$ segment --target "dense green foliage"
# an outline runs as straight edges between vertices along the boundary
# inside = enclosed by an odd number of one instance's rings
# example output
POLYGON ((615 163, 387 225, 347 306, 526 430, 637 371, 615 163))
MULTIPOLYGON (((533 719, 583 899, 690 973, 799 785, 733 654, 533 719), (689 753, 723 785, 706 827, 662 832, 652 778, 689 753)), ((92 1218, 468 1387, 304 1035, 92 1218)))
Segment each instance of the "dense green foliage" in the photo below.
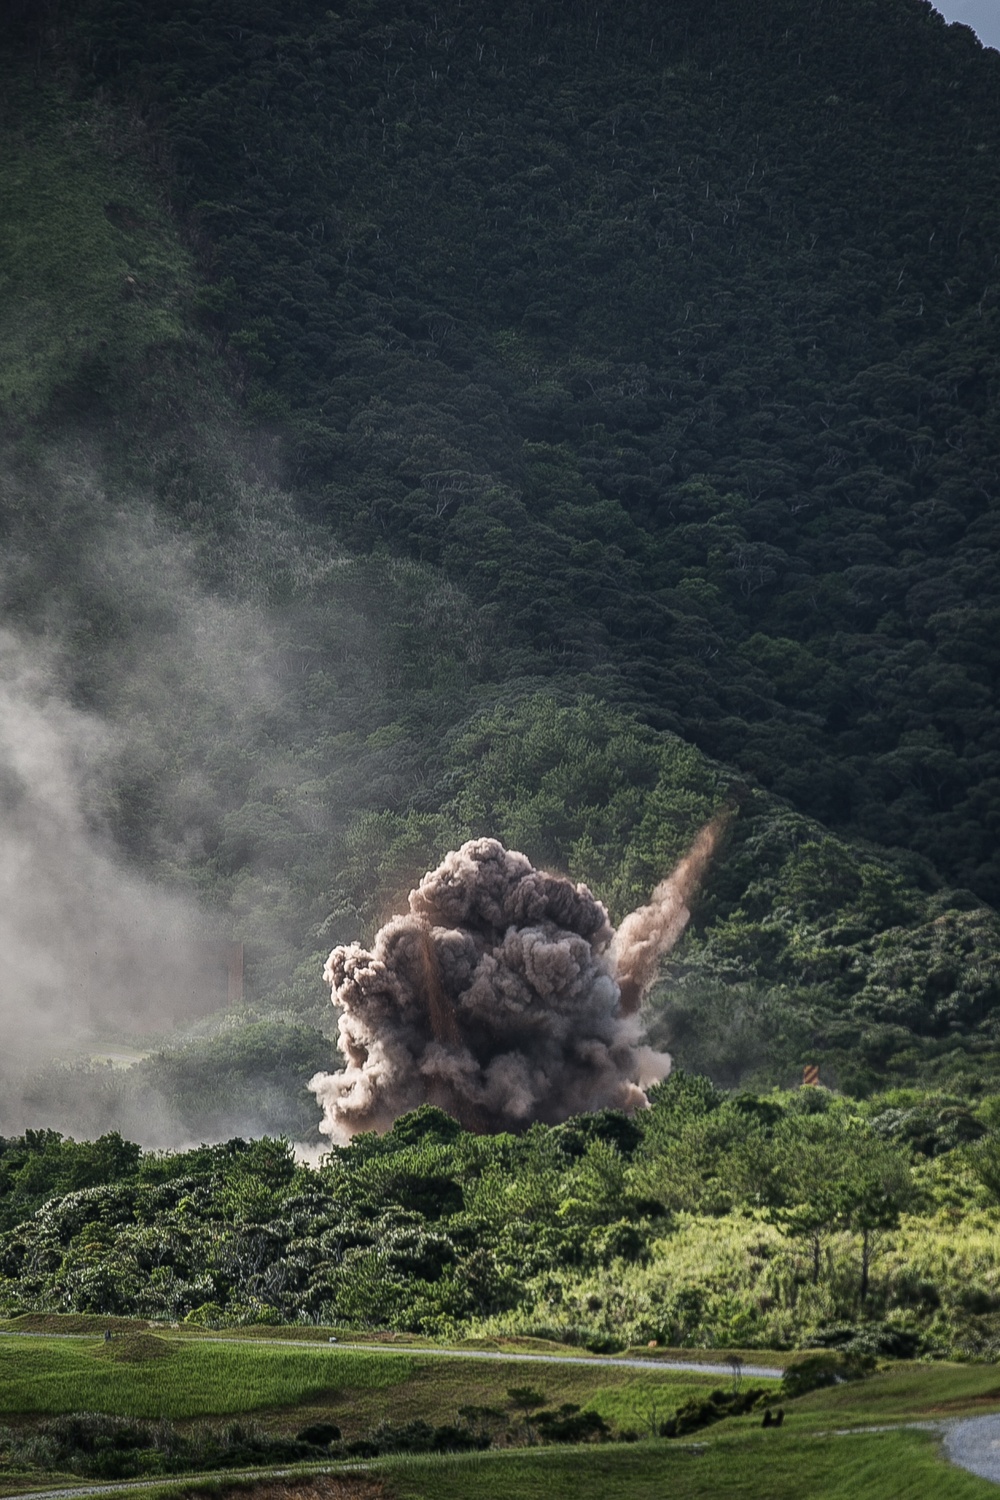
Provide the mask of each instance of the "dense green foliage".
MULTIPOLYGON (((236 4, 231 0, 16 0, 0 70, 0 688, 11 725, 29 702, 51 737, 0 755, 0 811, 14 828, 39 785, 79 884, 93 868, 185 904, 192 932, 246 943, 246 1005, 148 1051, 138 974, 107 1002, 107 1024, 147 1054, 133 1067, 0 1058, 0 1313, 143 1317, 155 1327, 96 1347, 13 1338, 0 1351, 0 1466, 105 1478, 330 1456, 360 1457, 517 1443, 595 1443, 594 1452, 398 1462, 388 1476, 396 1494, 658 1494, 813 1494, 979 1494, 979 1480, 946 1472, 922 1434, 800 1438, 796 1431, 914 1414, 912 1387, 871 1372, 886 1359, 996 1358, 1000 1345, 1000 918, 997 594, 1000 62, 920 0, 617 0, 568 8, 545 0, 361 0, 236 4), (730 817, 690 928, 649 999, 648 1030, 682 1065, 633 1119, 609 1112, 484 1139, 428 1108, 304 1166, 287 1142, 318 1139, 309 1076, 336 1063, 319 965, 333 943, 367 937, 423 870, 466 837, 490 834, 593 887, 616 921, 643 900, 709 817, 730 817), (326 1329, 435 1338, 546 1339, 597 1352, 634 1346, 807 1349, 781 1385, 799 1428, 760 1435, 757 1384, 709 1393, 705 1378, 545 1367, 543 1392, 456 1360, 433 1381, 415 1353, 378 1356, 324 1348, 326 1329), (251 1350, 230 1331, 291 1324, 318 1347, 251 1350), (683 1435, 706 1427, 705 1455, 667 1443, 605 1448, 609 1436, 683 1435), (805 1061, 819 1061, 827 1089, 790 1091, 805 1061)), ((980 1374, 913 1365, 935 1410, 964 1409, 992 1390, 980 1374)), ((46 926, 85 953, 92 935, 74 908, 39 902, 46 926)), ((1 995, 3 1028, 33 1004, 35 962, 14 969, 26 995, 1 995)))
POLYGON ((30 1432, 0 1428, 0 1447, 6 1455, 6 1466, 15 1471, 37 1469, 72 1473, 86 1479, 106 1480, 217 1469, 241 1468, 316 1459, 325 1455, 326 1446, 271 1436, 250 1423, 231 1422, 219 1430, 203 1428, 190 1437, 166 1422, 154 1423, 92 1413, 79 1413, 46 1421, 30 1432))
POLYGON ((993 1351, 999 1337, 1000 1271, 996 1251, 996 1111, 991 1100, 974 1111, 952 1097, 895 1092, 859 1106, 816 1089, 781 1095, 723 1094, 703 1078, 677 1074, 656 1090, 651 1110, 630 1121, 612 1111, 530 1131, 521 1138, 473 1136, 429 1106, 402 1118, 385 1138, 366 1134, 331 1152, 318 1170, 295 1164, 284 1142, 233 1142, 183 1153, 140 1155, 114 1136, 83 1147, 39 1134, 3 1143, 5 1232, 0 1237, 0 1304, 8 1309, 129 1315, 212 1326, 296 1321, 450 1335, 463 1331, 549 1337, 603 1351, 632 1343, 728 1347, 817 1345, 862 1368, 880 1355, 993 1351))

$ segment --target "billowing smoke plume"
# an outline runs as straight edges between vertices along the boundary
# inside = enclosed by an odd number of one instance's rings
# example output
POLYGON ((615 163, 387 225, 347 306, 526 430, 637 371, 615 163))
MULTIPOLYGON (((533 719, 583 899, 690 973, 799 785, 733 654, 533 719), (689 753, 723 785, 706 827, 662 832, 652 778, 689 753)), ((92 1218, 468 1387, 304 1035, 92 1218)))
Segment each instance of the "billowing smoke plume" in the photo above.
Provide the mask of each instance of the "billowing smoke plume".
POLYGON ((473 1131, 516 1129, 537 1120, 554 1124, 578 1112, 610 1107, 631 1111, 646 1105, 645 1089, 668 1074, 671 1058, 644 1045, 638 1010, 644 988, 655 976, 656 960, 676 941, 688 918, 687 899, 704 868, 717 835, 714 825, 704 831, 688 856, 654 894, 653 903, 625 920, 616 938, 604 907, 585 886, 536 870, 526 857, 489 838, 471 841, 452 853, 409 894, 409 913, 392 918, 378 933, 371 953, 357 945, 334 948, 324 970, 340 1014, 340 1047, 348 1062, 343 1072, 317 1075, 310 1085, 324 1109, 323 1132, 340 1141, 363 1129, 385 1130, 401 1114, 426 1102, 440 1106, 473 1131))

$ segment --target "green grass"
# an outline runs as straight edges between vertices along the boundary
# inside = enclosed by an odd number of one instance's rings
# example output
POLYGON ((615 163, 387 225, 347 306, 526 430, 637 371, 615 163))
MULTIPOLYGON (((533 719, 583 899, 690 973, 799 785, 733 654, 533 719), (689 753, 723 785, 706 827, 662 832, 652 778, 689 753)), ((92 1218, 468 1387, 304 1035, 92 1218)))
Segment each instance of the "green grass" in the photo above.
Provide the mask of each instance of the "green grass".
POLYGON ((920 1417, 931 1418, 1000 1410, 1000 1376, 995 1366, 975 1365, 900 1363, 858 1384, 849 1384, 813 1393, 800 1399, 795 1407, 799 1421, 878 1422, 920 1417))
POLYGON ((347 1436, 357 1436, 385 1419, 399 1423, 421 1418, 434 1423, 453 1421, 463 1404, 507 1408, 507 1389, 530 1384, 553 1406, 568 1402, 595 1409, 615 1426, 645 1430, 691 1397, 728 1383, 724 1377, 663 1370, 641 1371, 598 1364, 549 1365, 436 1357, 430 1354, 281 1346, 248 1340, 152 1335, 133 1328, 118 1330, 110 1347, 102 1339, 0 1336, 0 1414, 27 1419, 78 1409, 181 1420, 253 1412, 273 1431, 290 1431, 320 1417, 337 1421, 347 1436))
POLYGON ((412 1378, 393 1387, 390 1408, 375 1390, 350 1392, 325 1407, 346 1433, 362 1432, 388 1416, 395 1423, 421 1418, 434 1422, 453 1421, 461 1405, 475 1405, 506 1409, 508 1388, 531 1385, 554 1407, 569 1402, 596 1410, 617 1427, 635 1427, 642 1430, 655 1409, 659 1421, 694 1394, 703 1395, 720 1384, 719 1378, 690 1375, 651 1374, 605 1367, 565 1366, 433 1359, 414 1356, 412 1378))
MULTIPOLYGON (((506 1407, 508 1387, 531 1384, 554 1406, 568 1401, 596 1409, 617 1428, 646 1430, 690 1397, 727 1384, 728 1378, 671 1371, 668 1365, 649 1371, 595 1364, 550 1365, 445 1358, 426 1352, 300 1346, 251 1338, 173 1335, 131 1323, 108 1345, 90 1334, 70 1339, 0 1335, 0 1411, 7 1420, 32 1423, 45 1415, 84 1409, 183 1421, 251 1412, 271 1430, 289 1432, 319 1417, 335 1420, 351 1438, 385 1420, 449 1422, 463 1404, 506 1407)), ((864 1496, 945 1500, 996 1494, 996 1488, 946 1464, 934 1434, 904 1429, 876 1434, 838 1429, 1000 1410, 1000 1378, 992 1366, 896 1363, 866 1380, 812 1393, 786 1405, 786 1421, 780 1432, 762 1432, 758 1417, 731 1420, 707 1429, 692 1442, 647 1441, 572 1449, 517 1449, 478 1455, 384 1461, 376 1467, 386 1482, 385 1500, 463 1500, 471 1494, 505 1500, 645 1500, 744 1497, 748 1500, 863 1500, 864 1496)), ((23 1482, 8 1474, 0 1482, 0 1495, 60 1481, 35 1473, 23 1482)))
POLYGON ((941 1456, 933 1436, 917 1432, 798 1438, 783 1431, 689 1448, 663 1442, 598 1448, 494 1453, 433 1460, 399 1460, 383 1466, 392 1500, 513 1500, 692 1500, 831 1500, 973 1500, 997 1495, 996 1486, 950 1466, 941 1456))
MULTIPOLYGON (((1000 1411, 1000 1375, 995 1366, 940 1363, 898 1362, 862 1381, 818 1390, 785 1405, 796 1430, 820 1431, 831 1428, 920 1420, 932 1420, 1000 1411)), ((750 1427, 758 1418, 736 1418, 726 1424, 727 1430, 750 1427)))
POLYGON ((172 1341, 170 1357, 123 1364, 106 1357, 103 1343, 0 1337, 0 1413, 10 1416, 45 1415, 84 1410, 178 1420, 335 1402, 342 1392, 383 1393, 411 1377, 414 1363, 405 1355, 386 1358, 360 1353, 187 1341, 172 1341))

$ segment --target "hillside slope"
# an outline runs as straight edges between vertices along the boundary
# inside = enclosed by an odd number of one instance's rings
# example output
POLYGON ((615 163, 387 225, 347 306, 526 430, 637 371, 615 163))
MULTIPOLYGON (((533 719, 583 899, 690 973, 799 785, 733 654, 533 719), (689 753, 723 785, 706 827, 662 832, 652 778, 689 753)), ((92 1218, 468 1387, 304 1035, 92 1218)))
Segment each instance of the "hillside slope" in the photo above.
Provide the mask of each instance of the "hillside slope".
POLYGON ((81 9, 80 31, 95 78, 145 102, 176 159, 180 198, 199 228, 212 281, 203 315, 246 352, 263 404, 288 414, 287 474, 312 511, 354 548, 385 548, 442 565, 550 672, 581 674, 658 726, 672 728, 836 828, 921 851, 952 879, 996 901, 995 567, 1000 59, 918 0, 635 6, 355 4, 336 14, 317 4, 256 8, 251 26, 228 0, 185 11, 166 3, 140 9, 94 1, 81 9))
MULTIPOLYGON (((997 212, 1000 62, 917 0, 693 7, 345 6, 146 5, 76 0, 58 16, 28 8, 5 75, 3 279, 4 614, 14 666, 43 653, 47 722, 74 794, 61 837, 185 898, 217 928, 247 941, 252 1013, 321 1020, 318 961, 332 943, 369 933, 389 902, 456 840, 489 832, 592 885, 618 918, 647 893, 704 819, 725 803, 739 813, 658 1009, 659 1038, 721 1081, 791 1079, 807 1055, 851 1089, 931 1071, 966 1089, 993 1076, 998 977, 996 827, 997 212), (104 726, 89 761, 69 746, 83 724, 104 726)), ((137 1107, 87 1073, 76 1095, 64 1076, 11 1095, 12 1120, 110 1129, 137 1107)), ((140 1087, 161 1086, 182 1115, 173 1139, 225 1127, 208 1076, 185 1088, 183 1052, 148 1065, 140 1087)), ((210 1065, 236 1091, 245 1056, 222 1040, 210 1065)), ((292 1102, 267 1125, 299 1130, 301 1101, 292 1102)), ((128 1023, 137 982, 131 974, 113 1014, 128 1023)), ((62 883, 66 931, 87 924, 62 883)), ((294 1033, 288 1054, 312 1056, 318 1043, 294 1033)))

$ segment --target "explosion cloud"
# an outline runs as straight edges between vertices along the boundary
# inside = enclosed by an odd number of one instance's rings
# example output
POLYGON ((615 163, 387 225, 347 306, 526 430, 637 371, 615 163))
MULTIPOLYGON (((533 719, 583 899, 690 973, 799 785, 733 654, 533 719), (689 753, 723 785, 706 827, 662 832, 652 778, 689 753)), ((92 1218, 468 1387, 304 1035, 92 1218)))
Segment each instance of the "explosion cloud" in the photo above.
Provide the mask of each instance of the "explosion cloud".
POLYGON ((629 916, 615 935, 604 907, 585 886, 535 869, 526 857, 489 838, 470 841, 444 859, 408 896, 408 913, 394 917, 379 931, 370 952, 356 944, 334 948, 323 973, 340 1008, 340 1048, 348 1062, 344 1071, 314 1076, 310 1086, 324 1109, 323 1133, 342 1141, 361 1129, 387 1130, 399 1115, 428 1101, 449 1112, 467 1128, 484 1132, 520 1128, 535 1120, 554 1124, 576 1113, 611 1107, 631 1112, 647 1104, 645 1089, 668 1074, 671 1058, 644 1045, 638 1008, 661 956, 676 942, 689 917, 688 902, 718 839, 719 824, 711 824, 643 909, 629 916))

